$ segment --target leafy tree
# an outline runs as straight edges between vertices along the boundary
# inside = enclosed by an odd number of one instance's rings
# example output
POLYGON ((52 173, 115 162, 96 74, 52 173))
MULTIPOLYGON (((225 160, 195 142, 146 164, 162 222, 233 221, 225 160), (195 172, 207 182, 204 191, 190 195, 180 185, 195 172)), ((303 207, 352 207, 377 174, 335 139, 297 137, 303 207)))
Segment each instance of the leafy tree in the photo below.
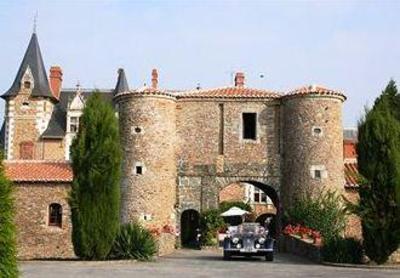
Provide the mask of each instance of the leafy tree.
MULTIPOLYGON (((15 236, 16 230, 14 222, 14 201, 12 195, 12 185, 5 176, 4 172, 4 168, 2 164, 0 164, 0 277, 5 277, 9 278, 18 277, 18 273, 16 255, 16 241, 15 236)), ((2 161, 2 155, 0 153, 1 159, 2 161)))
POLYGON ((357 211, 362 221, 362 225, 364 241, 364 246, 366 253, 371 259, 380 264, 386 262, 388 258, 393 252, 399 248, 400 242, 400 136, 399 95, 394 81, 390 81, 384 92, 376 101, 373 108, 367 112, 364 118, 359 122, 358 133, 358 142, 357 147, 359 171, 364 181, 360 186, 360 200, 357 211))
POLYGON ((119 188, 121 161, 121 153, 119 141, 118 123, 111 105, 104 101, 97 91, 87 100, 80 122, 79 132, 72 145, 71 150, 72 165, 74 177, 69 203, 71 207, 73 229, 72 236, 74 248, 76 255, 85 259, 105 259, 110 251, 119 227, 120 192, 119 188))

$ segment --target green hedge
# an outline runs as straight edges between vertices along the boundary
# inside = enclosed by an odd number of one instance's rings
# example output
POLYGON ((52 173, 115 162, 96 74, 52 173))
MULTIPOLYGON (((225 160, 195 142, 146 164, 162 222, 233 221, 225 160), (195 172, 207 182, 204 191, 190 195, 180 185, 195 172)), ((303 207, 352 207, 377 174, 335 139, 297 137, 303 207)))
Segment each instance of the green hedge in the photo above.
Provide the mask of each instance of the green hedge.
POLYGON ((324 261, 336 263, 344 263, 359 264, 362 262, 363 252, 362 244, 358 240, 351 238, 334 238, 324 243, 322 250, 322 256, 324 261))

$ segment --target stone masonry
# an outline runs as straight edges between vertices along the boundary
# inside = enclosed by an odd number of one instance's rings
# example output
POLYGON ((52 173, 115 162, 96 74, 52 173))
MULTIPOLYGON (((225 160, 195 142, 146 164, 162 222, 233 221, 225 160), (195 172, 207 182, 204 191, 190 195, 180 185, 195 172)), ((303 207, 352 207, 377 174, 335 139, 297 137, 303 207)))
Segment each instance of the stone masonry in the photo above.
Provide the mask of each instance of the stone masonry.
MULTIPOLYGON (((278 220, 285 207, 290 206, 292 200, 304 192, 330 189, 342 192, 344 187, 342 119, 342 105, 346 98, 342 93, 314 85, 303 87, 284 93, 246 87, 244 73, 237 72, 234 85, 211 89, 199 89, 178 91, 158 88, 158 70, 152 70, 151 86, 130 90, 124 70, 120 68, 116 88, 103 90, 101 94, 114 108, 119 121, 123 158, 121 188, 121 222, 139 221, 158 235, 160 255, 172 253, 181 230, 181 215, 186 210, 194 210, 199 213, 210 208, 217 208, 220 202, 220 191, 234 183, 248 183, 261 189, 270 197, 274 205, 278 220)), ((29 258, 48 257, 73 257, 70 239, 70 213, 67 202, 67 194, 72 177, 70 169, 68 180, 64 178, 65 168, 69 161, 69 147, 79 128, 79 120, 86 100, 91 94, 91 90, 84 90, 78 86, 76 90, 62 90, 62 71, 59 66, 51 68, 49 83, 40 51, 37 36, 34 32, 12 87, 2 97, 6 102, 5 121, 1 130, 1 137, 8 161, 18 161, 23 166, 39 159, 42 170, 31 177, 25 173, 29 182, 18 180, 18 175, 11 178, 16 184, 20 256, 29 258), (46 225, 49 202, 55 202, 63 207, 63 225, 60 229, 46 225), (48 177, 46 170, 51 168, 59 178, 55 180, 48 177), (54 165, 46 165, 50 161, 58 160, 54 165), (54 187, 51 181, 58 181, 54 187)))

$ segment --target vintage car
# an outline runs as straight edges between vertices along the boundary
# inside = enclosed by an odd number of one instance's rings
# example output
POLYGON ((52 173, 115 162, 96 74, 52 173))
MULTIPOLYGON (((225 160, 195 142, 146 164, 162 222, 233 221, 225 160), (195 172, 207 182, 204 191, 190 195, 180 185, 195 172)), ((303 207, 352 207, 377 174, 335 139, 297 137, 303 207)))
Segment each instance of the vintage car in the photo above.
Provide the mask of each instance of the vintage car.
POLYGON ((223 255, 226 260, 231 258, 231 256, 265 256, 266 261, 273 261, 274 253, 274 239, 269 236, 268 230, 263 227, 258 223, 244 223, 238 226, 232 226, 228 228, 227 234, 224 240, 223 247, 223 255))

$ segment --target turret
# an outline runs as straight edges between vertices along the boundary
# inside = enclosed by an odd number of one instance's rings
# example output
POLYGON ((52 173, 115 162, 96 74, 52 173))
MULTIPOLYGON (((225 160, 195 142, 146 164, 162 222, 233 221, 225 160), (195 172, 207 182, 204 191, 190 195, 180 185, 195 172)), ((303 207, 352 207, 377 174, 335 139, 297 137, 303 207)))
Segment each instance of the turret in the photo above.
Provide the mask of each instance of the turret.
POLYGON ((41 159, 42 147, 38 142, 41 135, 47 127, 53 110, 54 104, 58 101, 51 91, 41 53, 36 33, 33 33, 23 59, 13 83, 9 89, 1 97, 6 100, 5 115, 5 139, 4 146, 7 159, 41 159))
POLYGON ((130 91, 126 81, 124 71, 120 69, 114 99, 119 108, 120 133, 123 152, 123 158, 121 192, 121 221, 125 223, 138 220, 146 227, 157 230, 162 233, 160 239, 160 254, 171 252, 174 247, 175 235, 162 232, 166 229, 174 228, 176 223, 175 215, 176 193, 176 155, 175 150, 176 138, 176 106, 175 97, 159 89, 156 71, 153 71, 152 79, 152 86, 130 91))
POLYGON ((342 120, 342 105, 346 98, 342 93, 338 92, 314 85, 301 88, 294 91, 283 97, 282 103, 283 131, 283 141, 282 188, 283 204, 284 208, 291 205, 292 201, 303 194, 308 193, 314 194, 321 190, 330 190, 341 191, 344 185, 343 166, 343 143, 342 120))

